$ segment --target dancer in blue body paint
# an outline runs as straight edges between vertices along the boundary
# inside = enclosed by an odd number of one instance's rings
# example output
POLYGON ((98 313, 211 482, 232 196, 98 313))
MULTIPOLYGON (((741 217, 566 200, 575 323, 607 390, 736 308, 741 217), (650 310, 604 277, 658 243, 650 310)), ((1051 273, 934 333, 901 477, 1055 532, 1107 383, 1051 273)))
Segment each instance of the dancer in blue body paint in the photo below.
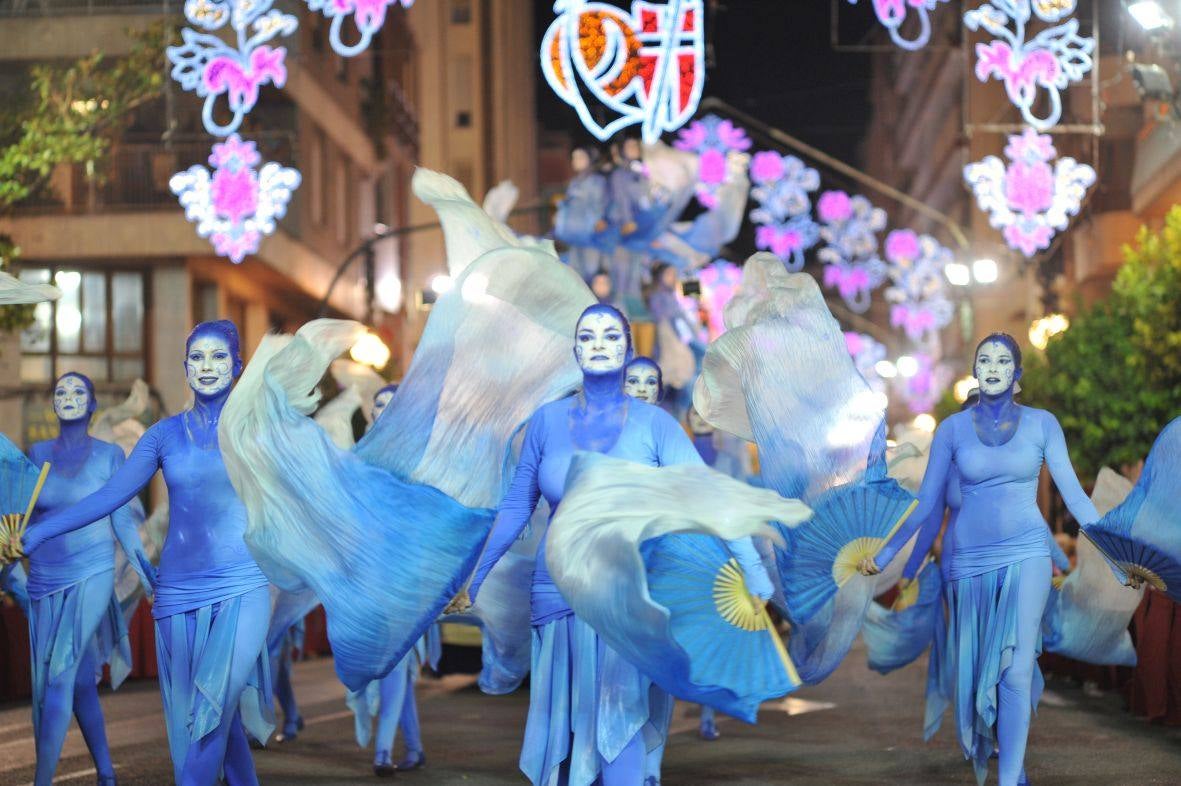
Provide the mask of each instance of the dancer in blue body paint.
POLYGON ((1040 682, 1036 659, 1041 644, 1040 625, 1050 591, 1052 538, 1035 502, 1041 465, 1046 464, 1070 511, 1082 525, 1100 518, 1080 485, 1070 463, 1061 427, 1051 413, 1015 404, 1012 389, 1021 376, 1021 352, 1014 339, 1006 334, 991 334, 976 347, 974 372, 981 385, 981 402, 946 419, 936 431, 916 510, 908 522, 874 557, 862 561, 861 572, 871 576, 887 565, 915 532, 941 505, 952 463, 958 473, 962 504, 952 532, 946 592, 950 615, 948 638, 952 651, 955 717, 959 740, 966 757, 971 757, 979 782, 986 780, 989 755, 999 746, 999 786, 1028 784, 1023 767, 1031 712, 1037 701, 1040 682))
POLYGON ((34 561, 50 539, 72 532, 119 509, 145 486, 159 468, 163 470, 170 501, 170 527, 161 555, 154 607, 160 685, 176 782, 182 786, 213 786, 223 774, 229 786, 258 784, 243 722, 257 739, 266 740, 274 726, 266 643, 270 605, 268 581, 245 546, 246 512, 229 481, 218 445, 218 421, 235 377, 242 369, 237 328, 228 321, 199 323, 187 339, 183 367, 196 399, 192 407, 149 428, 122 467, 100 489, 74 505, 36 519, 24 536, 24 548, 34 561))
MULTIPOLYGON (((663 744, 672 698, 601 642, 595 631, 575 617, 548 574, 544 538, 537 557, 531 593, 533 635, 530 707, 519 765, 534 786, 590 786, 635 786, 658 783, 658 774, 645 773, 645 754, 663 744)), ((461 594, 451 606, 459 611, 476 599, 485 576, 522 533, 542 493, 556 512, 563 495, 568 468, 576 450, 598 452, 650 466, 702 463, 690 440, 675 420, 660 408, 630 399, 623 390, 626 363, 633 353, 629 325, 617 308, 595 304, 584 311, 576 326, 574 352, 584 375, 581 393, 543 406, 529 420, 515 474, 466 597, 461 594)), ((761 599, 769 598, 773 588, 749 539, 730 543, 753 591, 761 599)))
MULTIPOLYGON (((372 736, 375 749, 373 768, 377 777, 393 777, 397 771, 418 769, 426 764, 414 689, 423 666, 428 664, 436 669, 442 652, 438 625, 432 625, 409 653, 383 678, 370 683, 366 690, 348 694, 347 703, 354 712, 357 744, 366 748, 372 736), (403 736, 405 755, 401 761, 393 763, 392 752, 399 730, 403 736), (373 730, 374 715, 377 721, 375 734, 373 730)), ((398 384, 389 384, 378 390, 373 401, 373 423, 377 422, 396 393, 398 384)))
MULTIPOLYGON (((150 593, 149 577, 155 574, 146 556, 129 506, 125 506, 85 519, 82 527, 49 539, 30 557, 27 583, 29 628, 32 660, 33 718, 37 756, 35 783, 40 786, 52 783, 72 714, 76 718, 93 758, 100 786, 116 782, 97 690, 102 664, 109 663, 112 686, 117 688, 132 669, 127 628, 114 590, 115 542, 116 538, 150 593)), ((97 405, 93 384, 83 374, 67 373, 57 380, 52 401, 59 424, 59 437, 32 445, 28 456, 37 465, 50 461, 51 469, 35 509, 35 521, 65 508, 103 486, 125 462, 120 447, 88 436, 87 430, 97 405)))

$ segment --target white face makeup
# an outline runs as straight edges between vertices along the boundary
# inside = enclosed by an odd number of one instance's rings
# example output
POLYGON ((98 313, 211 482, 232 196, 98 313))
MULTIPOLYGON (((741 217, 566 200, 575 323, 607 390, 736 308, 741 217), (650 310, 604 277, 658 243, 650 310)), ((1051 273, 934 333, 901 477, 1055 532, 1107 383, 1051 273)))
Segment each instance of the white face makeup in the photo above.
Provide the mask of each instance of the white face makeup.
POLYGON ((385 391, 378 394, 375 398, 373 403, 372 414, 373 421, 376 422, 386 409, 387 406, 393 397, 395 391, 385 391))
POLYGON ((627 353, 627 337, 622 324, 618 317, 609 313, 593 312, 580 319, 576 329, 574 352, 576 359, 584 373, 600 374, 616 372, 623 368, 627 353))
POLYGON ((85 418, 89 415, 90 395, 88 388, 80 378, 70 375, 65 375, 54 388, 53 405, 55 414, 61 421, 73 421, 85 418))
POLYGON ((624 393, 632 398, 652 404, 658 403, 659 391, 659 380, 657 372, 647 363, 633 363, 627 370, 624 380, 624 393))
POLYGON ((989 341, 981 346, 977 352, 974 370, 975 375, 979 383, 982 394, 988 396, 998 396, 1011 388, 1017 374, 1016 364, 1012 351, 1001 341, 989 341))
POLYGON ((185 363, 187 381, 191 389, 199 396, 213 396, 223 392, 232 385, 234 361, 228 343, 223 339, 211 336, 202 336, 190 344, 185 363))

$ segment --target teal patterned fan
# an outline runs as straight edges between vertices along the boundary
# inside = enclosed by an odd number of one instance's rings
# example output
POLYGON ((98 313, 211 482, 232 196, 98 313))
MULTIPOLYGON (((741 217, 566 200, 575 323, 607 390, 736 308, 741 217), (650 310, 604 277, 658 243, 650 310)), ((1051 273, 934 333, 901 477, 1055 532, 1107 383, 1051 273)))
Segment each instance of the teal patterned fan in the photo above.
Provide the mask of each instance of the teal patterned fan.
POLYGON ((814 516, 795 528, 779 527, 789 543, 787 551, 777 550, 777 562, 783 581, 787 608, 793 622, 798 625, 808 622, 858 570, 859 561, 875 554, 903 524, 917 504, 917 500, 892 480, 842 485, 825 492, 812 505, 814 516))
POLYGON ((704 700, 727 714, 753 722, 760 702, 783 696, 803 684, 779 634, 764 607, 753 603, 742 570, 721 539, 701 533, 681 533, 662 536, 644 543, 641 549, 647 573, 648 590, 654 601, 669 610, 672 638, 689 655, 694 668, 691 676, 665 672, 657 682, 677 696, 689 700, 704 700), (727 700, 693 694, 694 686, 712 685, 744 700, 727 700))
POLYGON ((47 462, 40 470, 6 437, 0 435, 0 523, 0 562, 12 562, 21 557, 20 542, 50 467, 47 462))

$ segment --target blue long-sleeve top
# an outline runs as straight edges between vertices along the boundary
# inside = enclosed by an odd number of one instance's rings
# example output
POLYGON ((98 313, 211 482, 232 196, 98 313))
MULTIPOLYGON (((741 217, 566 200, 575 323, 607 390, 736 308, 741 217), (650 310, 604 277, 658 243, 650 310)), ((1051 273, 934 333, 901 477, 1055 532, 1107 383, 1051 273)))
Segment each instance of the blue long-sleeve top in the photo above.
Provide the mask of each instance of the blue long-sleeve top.
MULTIPOLYGON (((143 552, 135 520, 129 505, 122 505, 85 521, 80 527, 51 538, 29 556, 28 592, 31 599, 39 599, 63 590, 97 574, 114 570, 114 551, 116 537, 129 560, 142 573, 141 556, 143 552)), ((125 463, 123 451, 116 445, 84 435, 78 442, 70 444, 55 440, 33 443, 27 455, 36 466, 49 461, 51 468, 34 510, 34 522, 65 509, 101 488, 125 463)))
POLYGON ((51 539, 101 518, 122 507, 146 485, 158 469, 162 469, 169 493, 170 525, 161 554, 153 616, 158 619, 234 598, 269 583, 245 545, 246 511, 229 480, 217 442, 216 419, 210 420, 192 409, 154 424, 141 438, 128 458, 104 486, 72 506, 35 520, 28 533, 51 539))
POLYGON ((950 473, 956 472, 962 504, 950 534, 951 557, 945 558, 947 579, 954 580, 979 575, 1028 558, 1054 555, 1061 566, 1061 556, 1036 503, 1038 478, 1044 462, 1071 513, 1082 525, 1098 521, 1099 515, 1079 483, 1070 462, 1061 426, 1051 412, 1020 406, 1019 422, 1011 439, 1002 445, 987 446, 978 437, 970 410, 951 415, 937 428, 919 495, 919 504, 905 526, 879 551, 874 561, 883 569, 921 525, 933 526, 937 533, 938 523, 930 524, 933 515, 941 518, 950 473))
MULTIPOLYGON (((544 495, 551 509, 551 519, 560 504, 570 463, 576 450, 570 434, 571 409, 578 405, 576 396, 542 406, 528 422, 517 467, 469 590, 469 596, 474 601, 489 571, 514 543, 527 525, 540 497, 544 495)), ((606 455, 653 467, 703 463, 691 441, 675 420, 659 407, 633 400, 629 402, 625 423, 615 444, 606 455)), ((543 535, 533 571, 531 595, 532 625, 540 625, 573 614, 549 575, 545 559, 546 539, 543 535)), ((727 543, 742 567, 752 592, 765 600, 771 596, 773 588, 752 542, 747 538, 727 543)))

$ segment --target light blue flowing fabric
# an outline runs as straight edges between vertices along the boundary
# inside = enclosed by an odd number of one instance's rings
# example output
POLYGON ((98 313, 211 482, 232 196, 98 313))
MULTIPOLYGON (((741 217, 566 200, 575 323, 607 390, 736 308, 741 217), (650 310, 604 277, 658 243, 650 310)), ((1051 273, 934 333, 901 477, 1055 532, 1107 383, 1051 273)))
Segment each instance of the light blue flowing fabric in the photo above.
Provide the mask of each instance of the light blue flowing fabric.
MULTIPOLYGON (((777 521, 792 524, 804 520, 811 512, 798 501, 784 499, 771 491, 752 487, 704 466, 686 437, 693 461, 685 455, 679 464, 662 462, 657 468, 627 465, 614 450, 606 455, 578 452, 570 466, 562 502, 552 522, 547 542, 549 572, 579 619, 592 626, 612 649, 675 697, 707 705, 752 723, 762 702, 793 691, 800 683, 776 655, 771 640, 774 631, 730 629, 719 633, 708 650, 671 610, 651 597, 648 572, 656 552, 665 554, 666 569, 675 570, 680 548, 701 549, 694 540, 708 534, 724 542, 741 568, 751 592, 768 599, 774 591, 750 536, 777 537, 766 522, 777 521), (769 672, 727 673, 725 661, 739 662, 757 645, 772 657, 769 672)), ((695 577, 685 579, 684 592, 694 593, 703 583, 695 577)), ((713 576, 704 586, 712 609, 713 576)), ((720 628, 725 630, 719 610, 713 609, 720 628)))
POLYGON ((1181 601, 1181 509, 1177 502, 1181 497, 1181 416, 1166 426, 1154 442, 1139 479, 1126 499, 1097 522, 1084 524, 1082 530, 1105 554, 1112 564, 1112 569, 1123 579, 1132 565, 1144 566, 1156 575, 1148 581, 1175 600, 1181 601))
MULTIPOLYGON (((1084 536, 1076 540, 1076 565, 1058 589, 1053 590, 1043 618, 1043 645, 1045 650, 1084 662, 1100 665, 1136 666, 1137 657, 1128 628, 1133 614, 1140 603, 1144 592, 1123 586, 1113 574, 1101 552, 1084 536)), ((1133 486, 1127 479, 1104 466, 1097 477, 1091 499, 1097 510, 1105 514, 1125 499, 1133 486)))
POLYGON ((349 689, 358 690, 389 671, 409 650, 470 575, 492 522, 492 511, 504 492, 512 438, 536 406, 572 391, 580 376, 569 346, 570 327, 593 298, 583 281, 551 255, 532 249, 510 248, 488 252, 462 270, 452 290, 438 298, 399 392, 380 419, 351 452, 340 451, 306 415, 316 403, 308 394, 329 363, 360 336, 360 325, 327 321, 311 322, 286 346, 278 337, 264 340, 231 398, 221 424, 223 452, 235 484, 251 515, 246 539, 271 580, 285 590, 312 589, 326 608, 338 675, 349 689))
MULTIPOLYGON (((740 288, 725 310, 726 332, 709 345, 694 393, 694 407, 710 424, 757 444, 763 483, 786 498, 797 498, 809 504, 837 485, 884 479, 884 399, 870 389, 852 363, 841 328, 828 309, 818 286, 810 275, 788 273, 781 259, 761 252, 746 261, 740 288)), ((902 569, 901 564, 877 577, 853 576, 842 586, 827 607, 805 623, 795 623, 788 647, 802 678, 807 682, 818 681, 832 672, 851 648, 873 597, 894 583, 902 569)), ((808 521, 792 529, 791 538, 811 538, 808 521)), ((786 585, 794 578, 781 572, 779 578, 786 585)))
POLYGON ((927 563, 914 580, 917 584, 917 597, 910 606, 900 611, 895 611, 875 603, 870 605, 862 632, 867 648, 869 668, 885 674, 903 667, 917 659, 933 642, 936 629, 945 625, 943 615, 942 580, 938 564, 932 561, 927 563))

